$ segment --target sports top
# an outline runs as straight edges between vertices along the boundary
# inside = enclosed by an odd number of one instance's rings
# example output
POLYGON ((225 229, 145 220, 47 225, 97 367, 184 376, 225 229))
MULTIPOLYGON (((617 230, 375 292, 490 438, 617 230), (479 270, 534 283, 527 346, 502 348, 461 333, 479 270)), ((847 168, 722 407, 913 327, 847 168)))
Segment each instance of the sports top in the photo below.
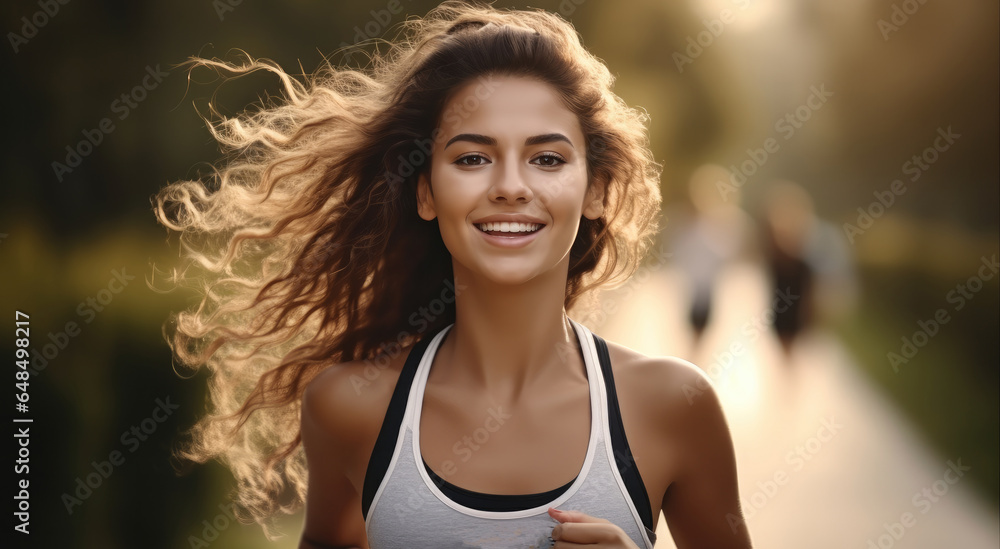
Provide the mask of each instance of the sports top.
POLYGON ((621 421, 606 342, 584 326, 570 319, 586 367, 591 405, 591 431, 585 461, 576 478, 564 486, 539 494, 511 495, 483 494, 452 485, 435 474, 422 458, 419 441, 420 415, 427 378, 439 345, 453 324, 448 325, 432 337, 425 337, 412 347, 401 371, 366 471, 362 496, 362 508, 369 545, 373 549, 402 549, 423 548, 446 549, 538 549, 550 547, 552 528, 559 523, 547 515, 547 507, 578 511, 608 520, 622 528, 639 548, 652 549, 656 539, 647 492, 632 458, 621 421))

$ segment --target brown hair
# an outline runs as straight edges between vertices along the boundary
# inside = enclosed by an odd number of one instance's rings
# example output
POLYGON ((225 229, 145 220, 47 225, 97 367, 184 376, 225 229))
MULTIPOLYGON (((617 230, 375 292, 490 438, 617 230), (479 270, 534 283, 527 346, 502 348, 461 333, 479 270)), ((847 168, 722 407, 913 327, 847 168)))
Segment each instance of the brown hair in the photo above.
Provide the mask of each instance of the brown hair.
POLYGON ((571 253, 565 304, 568 311, 588 290, 623 282, 635 271, 651 242, 660 201, 659 170, 648 147, 644 112, 629 108, 612 90, 613 78, 602 62, 584 49, 574 28, 559 16, 542 11, 507 11, 448 0, 423 17, 405 20, 400 37, 364 71, 324 67, 300 83, 270 61, 249 59, 243 64, 193 58, 189 68, 204 66, 232 76, 266 69, 281 78, 285 97, 280 104, 229 118, 216 114, 209 129, 230 156, 208 181, 181 181, 166 186, 154 198, 154 214, 165 227, 178 232, 187 263, 182 271, 174 269, 168 281, 199 287, 201 300, 195 308, 174 314, 167 323, 177 329, 165 337, 181 365, 210 370, 210 411, 193 428, 179 455, 199 463, 216 458, 229 465, 238 483, 237 500, 247 516, 265 524, 278 511, 292 512, 304 502, 306 473, 298 429, 301 394, 317 373, 332 364, 378 357, 387 343, 406 345, 454 321, 454 303, 446 304, 434 320, 415 324, 411 315, 439 295, 452 278, 452 264, 435 222, 417 217, 416 180, 429 165, 430 143, 451 92, 461 84, 496 75, 528 76, 552 85, 579 120, 586 140, 589 181, 605 184, 603 217, 583 220, 571 253), (290 486, 292 501, 278 501, 290 486))

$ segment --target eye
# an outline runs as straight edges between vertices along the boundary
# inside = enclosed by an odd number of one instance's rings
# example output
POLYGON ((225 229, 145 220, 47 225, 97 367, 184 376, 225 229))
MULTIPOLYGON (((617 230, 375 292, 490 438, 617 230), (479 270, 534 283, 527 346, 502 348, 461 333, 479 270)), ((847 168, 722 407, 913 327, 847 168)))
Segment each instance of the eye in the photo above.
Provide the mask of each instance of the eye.
POLYGON ((454 164, 458 165, 467 166, 476 166, 483 165, 489 162, 484 156, 476 153, 471 153, 473 154, 468 154, 457 159, 454 164))
POLYGON ((553 153, 544 153, 531 159, 531 163, 544 167, 556 167, 566 163, 566 160, 560 155, 553 153))

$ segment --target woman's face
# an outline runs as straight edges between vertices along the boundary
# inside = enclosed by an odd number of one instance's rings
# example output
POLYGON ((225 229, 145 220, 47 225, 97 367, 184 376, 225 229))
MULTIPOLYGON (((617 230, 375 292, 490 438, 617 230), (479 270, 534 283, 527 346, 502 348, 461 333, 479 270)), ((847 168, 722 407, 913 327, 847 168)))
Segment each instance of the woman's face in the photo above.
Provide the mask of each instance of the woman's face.
POLYGON ((594 220, 603 213, 601 187, 597 184, 588 187, 584 136, 577 117, 563 105, 555 89, 538 80, 521 77, 484 77, 458 88, 443 109, 439 126, 434 133, 429 177, 421 176, 418 186, 418 214, 427 221, 437 217, 442 237, 455 262, 456 274, 479 276, 504 284, 521 284, 556 268, 568 268, 568 254, 575 239, 582 215, 594 220))

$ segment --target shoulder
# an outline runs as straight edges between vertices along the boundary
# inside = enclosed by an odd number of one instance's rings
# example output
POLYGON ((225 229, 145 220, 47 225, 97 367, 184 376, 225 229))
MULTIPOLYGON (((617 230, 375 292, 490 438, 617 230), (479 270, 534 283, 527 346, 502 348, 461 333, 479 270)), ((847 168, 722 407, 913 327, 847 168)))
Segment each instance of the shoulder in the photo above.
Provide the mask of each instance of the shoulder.
POLYGON ((750 547, 748 534, 732 516, 741 520, 735 452, 721 403, 707 375, 696 365, 677 357, 649 357, 623 346, 608 343, 622 415, 629 438, 630 445, 655 509, 661 509, 678 544, 717 547, 750 547))
POLYGON ((607 341, 619 401, 635 403, 641 410, 642 416, 653 419, 663 428, 674 432, 683 431, 726 428, 720 401, 707 374, 695 364, 681 358, 669 356, 648 356, 622 345, 607 341))
POLYGON ((384 360, 360 360, 329 366, 308 383, 302 394, 300 435, 309 472, 306 498, 305 525, 303 531, 303 547, 309 545, 308 540, 317 540, 311 545, 327 547, 365 546, 362 498, 369 460, 403 364, 410 349, 401 349, 399 356, 383 355, 384 360))
POLYGON ((302 398, 302 412, 303 436, 308 431, 318 432, 331 436, 342 444, 361 444, 377 435, 403 365, 411 347, 406 347, 394 355, 385 355, 378 359, 352 361, 330 366, 317 375, 305 388, 302 398))

